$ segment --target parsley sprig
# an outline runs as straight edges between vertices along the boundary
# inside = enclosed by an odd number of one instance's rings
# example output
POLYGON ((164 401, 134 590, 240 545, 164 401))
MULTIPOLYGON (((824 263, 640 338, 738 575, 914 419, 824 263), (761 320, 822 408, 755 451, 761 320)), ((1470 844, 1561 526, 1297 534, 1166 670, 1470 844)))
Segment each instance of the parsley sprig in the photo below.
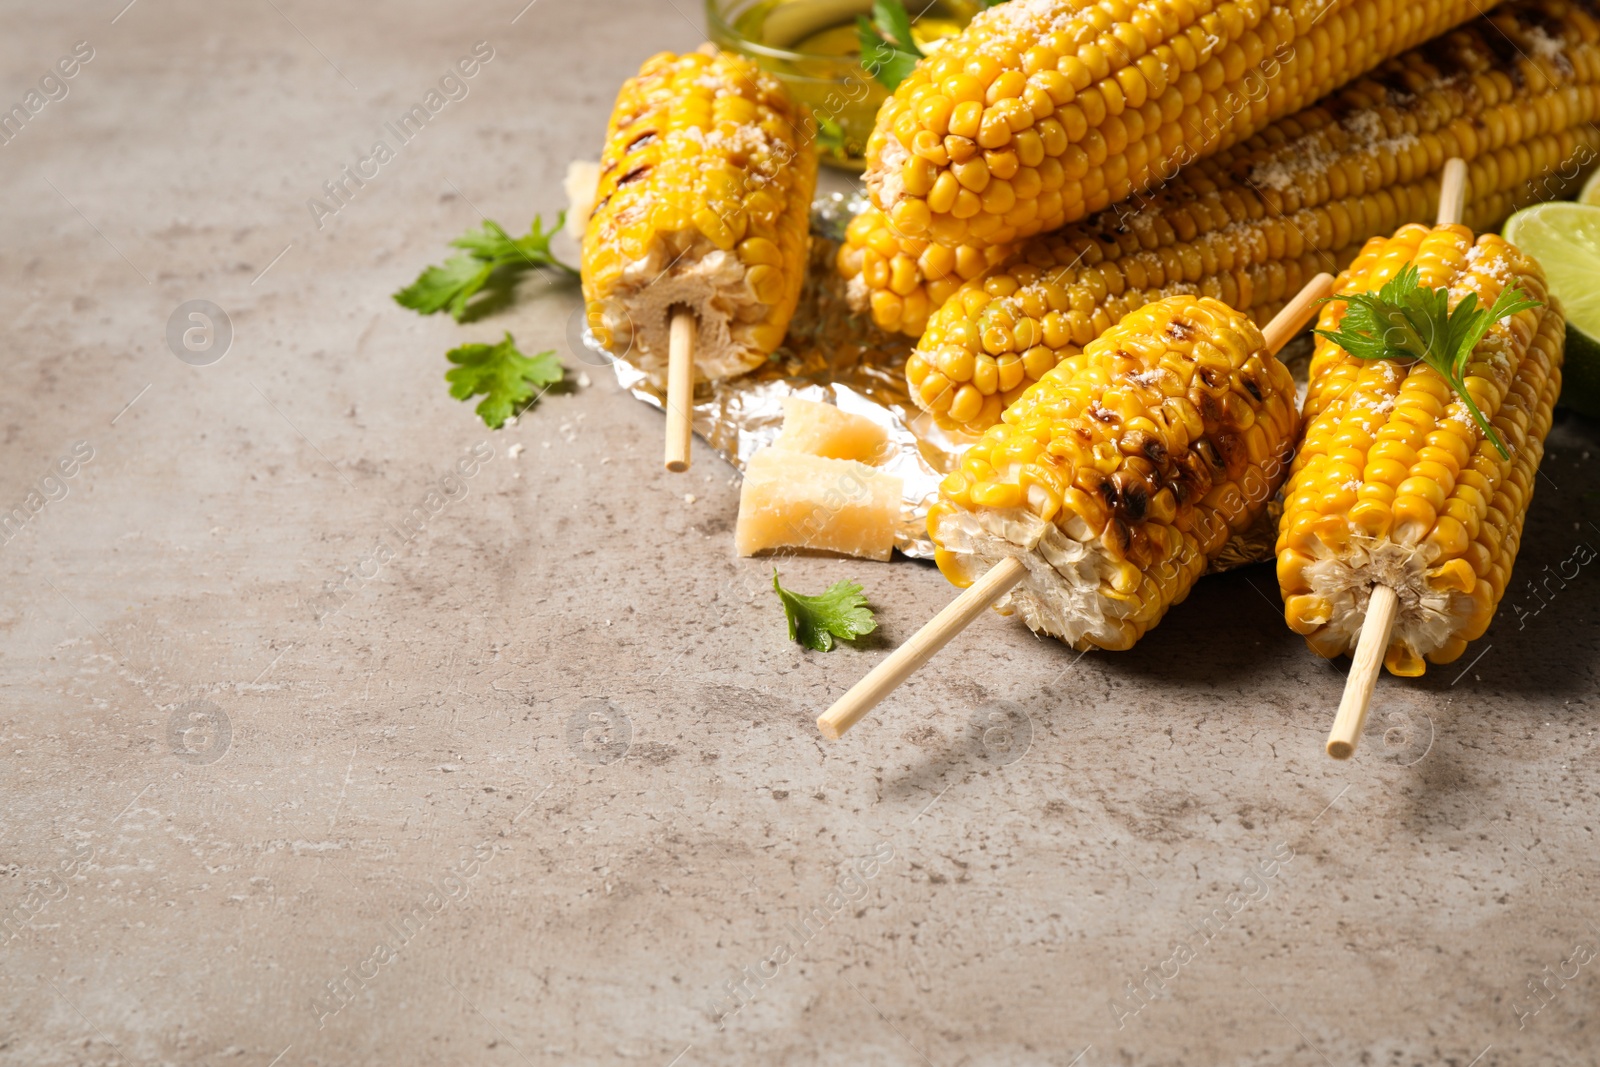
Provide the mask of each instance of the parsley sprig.
MULTIPOLYGON (((858 37, 862 66, 880 83, 892 91, 909 75, 918 61, 926 56, 913 39, 911 28, 913 20, 900 0, 873 0, 871 20, 863 15, 857 17, 858 37)), ((995 7, 1006 0, 978 0, 980 8, 995 7)))
POLYGON ((773 575, 773 587, 782 602, 788 622, 789 637, 807 648, 822 652, 832 651, 835 639, 852 640, 875 631, 877 625, 859 584, 845 580, 836 583, 820 595, 808 596, 785 589, 779 584, 779 572, 775 569, 773 575))
POLYGON ((509 417, 526 409, 548 388, 562 381, 565 369, 552 349, 529 357, 518 350, 511 334, 507 331, 502 342, 493 345, 477 343, 464 345, 449 351, 446 358, 456 366, 445 374, 452 396, 463 401, 475 395, 485 395, 475 410, 489 428, 498 430, 509 417))
POLYGON ((1476 293, 1469 292, 1453 310, 1449 307, 1449 288, 1427 289, 1420 284, 1418 268, 1410 263, 1378 291, 1331 297, 1348 303, 1338 331, 1314 331, 1354 356, 1364 360, 1419 360, 1447 379, 1476 423, 1504 459, 1510 456, 1509 450, 1473 400, 1464 383, 1465 371, 1473 351, 1494 323, 1519 312, 1540 306, 1540 302, 1528 299, 1517 285, 1504 288, 1490 308, 1480 308, 1476 293))
POLYGON ((563 228, 565 212, 557 215, 555 226, 546 232, 539 216, 535 216, 526 235, 514 239, 497 223, 486 219, 481 227, 470 229, 451 242, 451 246, 465 250, 466 254, 452 256, 442 264, 426 267, 414 282, 393 294, 396 302, 421 314, 432 314, 447 308, 458 323, 468 318, 485 302, 469 306, 469 300, 492 281, 508 282, 513 274, 533 268, 554 268, 572 277, 579 275, 577 269, 559 260, 550 249, 551 239, 563 228))
POLYGON ((862 66, 878 81, 892 91, 909 75, 924 54, 913 40, 910 17, 900 0, 873 0, 871 20, 862 15, 856 17, 862 66))

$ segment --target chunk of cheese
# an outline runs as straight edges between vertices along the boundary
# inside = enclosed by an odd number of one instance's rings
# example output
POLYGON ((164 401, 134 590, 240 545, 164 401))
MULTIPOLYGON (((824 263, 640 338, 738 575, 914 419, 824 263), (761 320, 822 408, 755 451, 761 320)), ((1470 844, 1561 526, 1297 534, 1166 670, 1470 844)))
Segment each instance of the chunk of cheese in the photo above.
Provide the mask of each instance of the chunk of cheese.
POLYGON ((865 417, 845 412, 833 405, 791 396, 783 398, 784 419, 781 432, 770 447, 780 450, 805 453, 839 460, 853 460, 876 465, 889 457, 887 430, 865 417))
POLYGON ((902 479, 853 460, 829 458, 767 447, 753 454, 744 476, 735 539, 737 553, 746 556, 773 549, 790 548, 815 549, 882 561, 890 559, 901 504, 902 479))

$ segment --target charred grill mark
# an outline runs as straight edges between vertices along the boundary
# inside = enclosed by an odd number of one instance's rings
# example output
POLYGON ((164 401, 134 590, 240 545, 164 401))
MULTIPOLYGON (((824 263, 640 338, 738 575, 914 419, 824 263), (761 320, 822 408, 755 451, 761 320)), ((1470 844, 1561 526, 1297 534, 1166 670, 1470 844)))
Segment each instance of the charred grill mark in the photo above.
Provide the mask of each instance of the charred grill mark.
POLYGON ((1168 337, 1177 342, 1183 342, 1192 339, 1197 332, 1194 327, 1180 319, 1174 318, 1168 325, 1166 331, 1168 337))
POLYGON ((1088 409, 1089 416, 1103 423, 1110 424, 1117 421, 1117 416, 1113 413, 1100 406, 1098 402, 1094 402, 1088 409))
POLYGON ((1127 455, 1141 455, 1157 467, 1161 466, 1167 455, 1167 451, 1157 436, 1146 431, 1134 430, 1123 435, 1118 444, 1121 451, 1127 455))
POLYGON ((1235 432, 1214 434, 1211 440, 1218 455, 1221 466, 1233 477, 1238 476, 1248 464, 1248 452, 1242 436, 1235 432))
POLYGON ((1114 556, 1126 559, 1133 542, 1131 531, 1125 522, 1120 517, 1113 517, 1108 523, 1102 537, 1102 543, 1114 556))
POLYGON ((1263 400, 1263 392, 1259 384, 1252 375, 1243 375, 1242 382, 1245 388, 1258 403, 1263 400))
MULTIPOLYGON (((1516 75, 1520 69, 1514 61, 1522 56, 1522 50, 1514 40, 1502 30, 1498 33, 1476 35, 1477 42, 1493 54, 1495 69, 1504 71, 1508 74, 1516 87, 1521 88, 1521 79, 1516 75)), ((1512 30, 1519 37, 1523 36, 1522 26, 1513 26, 1512 30)))
POLYGON ((625 150, 627 152, 631 152, 638 148, 647 145, 658 137, 658 133, 654 130, 648 130, 629 142, 625 150))
POLYGON ((1118 507, 1119 500, 1117 487, 1111 480, 1100 481, 1096 488, 1107 507, 1114 510, 1118 507))
POLYGON ((1190 445, 1190 454, 1197 457, 1209 468, 1207 479, 1210 483, 1210 471, 1224 469, 1211 438, 1199 438, 1190 445))
POLYGON ((1131 522, 1141 522, 1148 512, 1149 496, 1146 486, 1141 482, 1133 482, 1125 487, 1121 493, 1123 504, 1122 510, 1131 522))
POLYGON ((652 168, 652 164, 643 164, 629 171, 616 181, 616 186, 619 188, 645 177, 652 168))
POLYGON ((1203 365, 1197 368, 1197 374, 1206 387, 1213 390, 1217 388, 1219 379, 1217 371, 1212 367, 1203 365))
POLYGON ((1212 469, 1206 458, 1192 445, 1178 461, 1179 473, 1177 479, 1171 486, 1179 503, 1202 498, 1209 492, 1213 482, 1212 469))

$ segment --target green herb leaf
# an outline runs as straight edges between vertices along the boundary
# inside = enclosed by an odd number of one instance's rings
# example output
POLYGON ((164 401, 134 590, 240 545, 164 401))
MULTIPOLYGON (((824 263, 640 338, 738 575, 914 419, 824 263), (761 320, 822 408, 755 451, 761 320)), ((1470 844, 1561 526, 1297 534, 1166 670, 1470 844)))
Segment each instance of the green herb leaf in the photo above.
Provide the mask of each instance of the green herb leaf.
POLYGON ((896 49, 922 58, 923 54, 916 44, 912 34, 910 17, 900 0, 874 0, 872 5, 873 23, 879 35, 896 49))
POLYGON ((527 235, 513 239, 495 222, 485 220, 481 227, 471 229, 451 242, 452 246, 465 250, 469 254, 452 256, 441 265, 428 266, 413 283, 392 294, 396 302, 421 314, 430 314, 447 309, 458 322, 469 317, 469 302, 499 271, 507 281, 510 275, 525 269, 554 268, 576 278, 578 271, 557 258, 550 250, 550 242, 564 224, 564 212, 558 215, 554 228, 545 231, 540 216, 535 216, 527 235))
POLYGON ((840 580, 819 596, 807 596, 784 589, 779 583, 779 573, 775 568, 773 576, 773 587, 782 602, 787 618, 790 638, 810 649, 827 653, 834 648, 834 639, 853 640, 874 631, 877 625, 859 584, 840 580))
MULTIPOLYGON (((892 91, 912 72, 921 56, 919 51, 908 51, 897 47, 882 36, 879 29, 864 16, 857 16, 857 23, 862 67, 878 81, 892 91)), ((880 3, 893 0, 879 0, 880 3)))
POLYGON ((427 267, 412 284, 393 294, 395 301, 422 314, 431 314, 449 307, 453 316, 460 322, 467 300, 481 289, 493 272, 493 266, 471 256, 452 256, 444 264, 427 267))
POLYGON ((446 356, 456 367, 445 373, 453 397, 462 400, 481 394, 486 398, 476 406, 476 412, 490 429, 499 429, 507 418, 524 410, 537 400, 534 390, 541 392, 564 379, 565 370, 552 349, 528 358, 517 349, 511 334, 507 331, 502 342, 495 344, 467 344, 449 351, 446 356))
POLYGON ((1540 305, 1514 285, 1503 290, 1490 309, 1479 308, 1477 294, 1469 293, 1450 310, 1448 288, 1427 289, 1421 285, 1417 266, 1409 263, 1378 291, 1327 298, 1346 301, 1346 311, 1337 331, 1314 331, 1359 359, 1421 360, 1448 381, 1482 433, 1505 459, 1511 456, 1504 443, 1473 400, 1463 381, 1474 349, 1497 321, 1540 305))

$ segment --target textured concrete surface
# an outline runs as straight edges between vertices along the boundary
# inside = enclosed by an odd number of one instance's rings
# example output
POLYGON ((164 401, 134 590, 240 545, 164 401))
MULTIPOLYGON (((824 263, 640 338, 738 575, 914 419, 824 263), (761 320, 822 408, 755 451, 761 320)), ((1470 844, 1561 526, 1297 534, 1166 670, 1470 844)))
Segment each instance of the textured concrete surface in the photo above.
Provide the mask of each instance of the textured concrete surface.
POLYGON ((566 354, 591 380, 493 434, 444 391, 444 350, 512 330, 526 351, 565 349, 573 290, 527 281, 511 309, 466 327, 401 311, 387 297, 482 213, 515 226, 558 207, 565 161, 595 154, 614 88, 651 49, 696 44, 701 15, 683 0, 424 3, 186 2, 9 3, 0 42, 0 103, 13 104, 81 40, 94 55, 0 152, 3 507, 50 498, 0 550, 0 1063, 9 1064, 1050 1064, 1571 1064, 1596 1062, 1600 915, 1595 834, 1598 566, 1574 562, 1598 544, 1595 424, 1559 420, 1506 607, 1470 663, 1380 685, 1374 725, 1354 763, 1332 764, 1319 750, 1343 677, 1283 627, 1269 567, 1209 580, 1133 653, 1079 657, 997 618, 984 619, 844 743, 823 743, 812 717, 950 596, 930 566, 803 559, 782 564, 801 590, 857 577, 879 610, 881 640, 820 656, 788 642, 764 564, 732 558, 733 474, 702 449, 688 477, 658 476, 660 417, 566 354), (493 60, 320 229, 306 204, 481 40, 493 60), (231 350, 208 367, 181 363, 166 344, 169 317, 188 300, 214 301, 232 320, 231 350))

